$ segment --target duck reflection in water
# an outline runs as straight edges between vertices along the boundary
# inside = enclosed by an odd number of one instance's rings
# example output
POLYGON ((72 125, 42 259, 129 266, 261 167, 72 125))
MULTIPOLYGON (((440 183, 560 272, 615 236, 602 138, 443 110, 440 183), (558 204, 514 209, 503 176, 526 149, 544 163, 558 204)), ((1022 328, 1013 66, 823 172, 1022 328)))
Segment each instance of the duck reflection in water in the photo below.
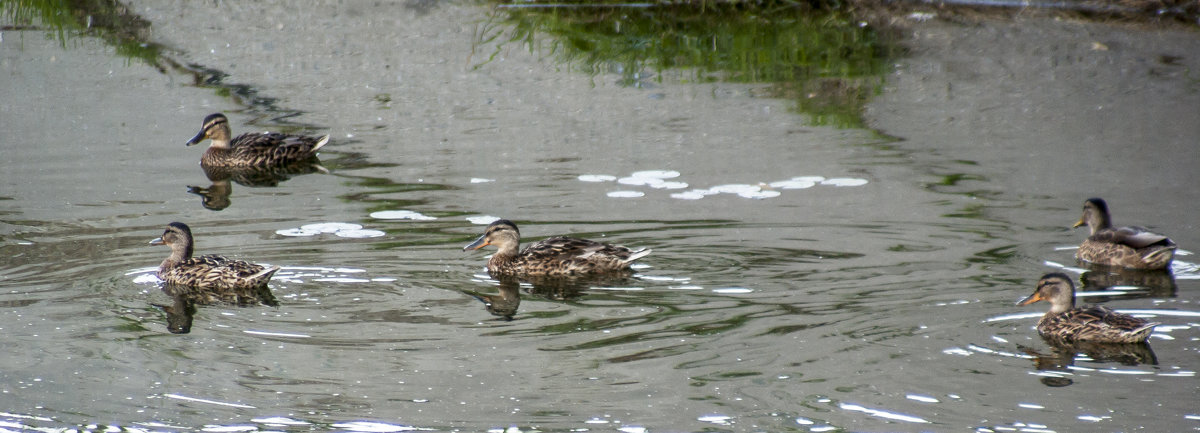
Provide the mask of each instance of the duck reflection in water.
MULTIPOLYGON (((177 294, 172 296, 173 300, 173 304, 169 305, 152 303, 151 305, 160 309, 167 315, 167 328, 169 332, 176 334, 185 334, 190 333, 196 311, 195 302, 187 296, 177 294)), ((169 295, 172 293, 178 293, 177 289, 169 284, 163 287, 163 291, 169 295)))
POLYGON ((315 155, 305 160, 293 162, 285 165, 262 167, 239 167, 202 165, 203 170, 211 185, 206 187, 188 185, 188 192, 202 197, 202 206, 210 210, 218 211, 227 208, 231 203, 230 196, 232 192, 231 181, 247 187, 275 187, 294 176, 315 173, 329 174, 328 170, 322 166, 315 155))
POLYGON ((1080 277, 1081 285, 1085 290, 1093 291, 1110 290, 1117 287, 1125 288, 1134 287, 1142 290, 1121 290, 1128 292, 1117 295, 1097 297, 1095 302, 1101 302, 1115 298, 1127 299, 1140 298, 1168 298, 1175 297, 1177 293, 1177 288, 1174 276, 1169 270, 1146 270, 1110 268, 1085 271, 1080 277))
POLYGON ((1135 366, 1143 364, 1157 365, 1157 357, 1148 343, 1117 343, 1071 342, 1054 339, 1043 339, 1050 346, 1051 354, 1044 354, 1032 348, 1022 346, 1020 350, 1034 358, 1034 366, 1038 371, 1063 372, 1063 375, 1046 375, 1040 379, 1043 384, 1053 387, 1061 387, 1073 384, 1070 374, 1076 362, 1110 363, 1114 362, 1126 366, 1135 366), (1081 354, 1087 358, 1079 358, 1081 354))
POLYGON ((514 278, 508 277, 498 278, 499 284, 499 294, 485 294, 473 291, 464 292, 483 303, 487 312, 506 321, 513 321, 513 316, 517 313, 521 300, 519 290, 519 281, 514 278))

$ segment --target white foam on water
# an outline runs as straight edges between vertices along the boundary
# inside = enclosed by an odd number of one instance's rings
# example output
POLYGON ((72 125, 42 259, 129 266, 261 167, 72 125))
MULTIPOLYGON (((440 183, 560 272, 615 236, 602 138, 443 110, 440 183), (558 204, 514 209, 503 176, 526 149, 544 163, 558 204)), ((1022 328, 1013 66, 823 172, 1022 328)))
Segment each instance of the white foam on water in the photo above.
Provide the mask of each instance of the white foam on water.
POLYGON ((686 188, 690 185, 685 182, 670 181, 667 181, 654 184, 650 184, 651 187, 657 189, 681 189, 686 188))
POLYGON ((613 181, 617 179, 615 176, 609 175, 586 174, 578 176, 578 180, 586 182, 604 182, 613 181))
POLYGON ((613 191, 606 194, 608 197, 619 198, 635 198, 642 197, 646 194, 644 192, 627 190, 620 191, 613 191))
POLYGON ((712 194, 707 190, 702 190, 694 189, 686 192, 674 193, 670 194, 671 199, 672 198, 684 200, 698 200, 703 198, 706 196, 712 194))
POLYGON ((473 224, 482 225, 488 225, 502 218, 494 216, 488 215, 483 215, 481 216, 476 216, 466 217, 465 219, 473 224))
POLYGON ((811 181, 786 180, 784 181, 777 181, 769 183, 769 186, 773 188, 784 189, 803 189, 810 188, 816 185, 818 183, 811 181))
POLYGON ((708 191, 713 194, 722 193, 739 194, 743 192, 754 192, 761 191, 761 187, 756 185, 742 184, 725 184, 714 186, 709 188, 708 191))
POLYGON ((315 230, 307 230, 299 228, 290 228, 288 229, 282 229, 275 231, 276 234, 284 236, 293 237, 297 237, 316 236, 322 232, 315 230))
POLYGON ((340 230, 334 233, 337 237, 354 238, 366 238, 381 237, 385 235, 386 233, 382 231, 369 229, 352 229, 350 230, 340 230))
POLYGON ((624 177, 617 180, 617 183, 634 186, 644 186, 648 185, 651 186, 664 183, 666 182, 659 178, 635 177, 624 177))
POLYGON ((680 172, 672 170, 645 170, 643 171, 638 171, 631 174, 631 177, 666 179, 675 178, 681 176, 680 172))
POLYGON ((827 179, 820 182, 821 185, 836 186, 842 187, 843 186, 849 187, 850 186, 859 186, 867 184, 869 182, 865 179, 857 178, 830 178, 832 179, 827 179))
POLYGON ((415 211, 403 210, 391 210, 387 211, 379 211, 371 213, 370 217, 378 219, 393 219, 416 220, 436 220, 436 217, 427 216, 415 211))
POLYGON ((746 191, 737 193, 737 195, 744 198, 757 199, 761 199, 777 197, 781 195, 781 192, 772 190, 762 190, 760 191, 746 191))
POLYGON ((469 182, 473 184, 478 183, 484 183, 495 182, 495 179, 479 178, 471 178, 469 182))
POLYGON ((321 223, 306 224, 300 227, 299 230, 316 231, 322 233, 334 233, 340 230, 354 230, 363 228, 363 226, 357 224, 336 222, 325 222, 321 223))

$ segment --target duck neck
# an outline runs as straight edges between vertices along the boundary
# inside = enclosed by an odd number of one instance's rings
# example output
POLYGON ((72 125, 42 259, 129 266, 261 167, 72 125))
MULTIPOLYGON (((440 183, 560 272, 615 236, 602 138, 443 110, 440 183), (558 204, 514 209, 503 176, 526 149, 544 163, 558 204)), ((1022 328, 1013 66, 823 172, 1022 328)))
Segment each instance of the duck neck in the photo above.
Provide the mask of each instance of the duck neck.
POLYGON ((1051 307, 1047 313, 1047 317, 1061 314, 1074 309, 1074 297, 1072 296, 1065 299, 1058 299, 1051 303, 1051 307))
POLYGON ((211 140, 210 149, 227 150, 231 148, 230 143, 230 139, 227 137, 213 137, 211 140))
POLYGON ((511 249, 506 249, 498 250, 489 260, 489 268, 500 268, 516 259, 517 253, 514 247, 511 249))
POLYGON ((184 245, 172 246, 172 253, 160 264, 159 271, 164 272, 177 266, 181 263, 191 258, 193 253, 193 246, 189 243, 184 245))

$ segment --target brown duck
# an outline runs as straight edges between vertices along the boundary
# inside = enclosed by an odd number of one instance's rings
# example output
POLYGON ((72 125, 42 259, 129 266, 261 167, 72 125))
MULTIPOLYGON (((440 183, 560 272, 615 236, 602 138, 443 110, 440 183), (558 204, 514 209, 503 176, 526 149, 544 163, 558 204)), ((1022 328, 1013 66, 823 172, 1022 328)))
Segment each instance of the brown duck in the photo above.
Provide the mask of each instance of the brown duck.
POLYGON ((1080 246, 1076 253, 1078 259, 1094 264, 1135 269, 1165 269, 1169 267, 1177 247, 1174 242, 1165 236, 1137 226, 1113 227, 1106 202, 1099 198, 1091 198, 1085 201, 1081 218, 1073 227, 1088 225, 1090 229, 1090 235, 1080 246))
POLYGON ((206 117, 199 133, 186 143, 187 147, 211 138, 211 144, 201 158, 201 164, 209 166, 252 167, 266 167, 291 164, 313 158, 321 147, 328 143, 329 136, 316 137, 269 132, 257 133, 244 133, 233 139, 227 117, 219 112, 206 117))
POLYGON ((490 224, 482 235, 469 245, 465 246, 463 250, 474 250, 490 245, 495 245, 498 251, 488 260, 487 267, 489 272, 495 274, 521 276, 543 276, 566 277, 630 272, 629 268, 632 262, 651 253, 649 249, 631 250, 625 247, 601 243, 589 240, 559 236, 550 238, 534 243, 519 252, 520 235, 516 224, 508 220, 501 219, 490 224))
POLYGON ((151 241, 150 245, 165 245, 171 248, 171 254, 160 265, 156 275, 166 282, 171 296, 184 296, 198 303, 213 303, 224 302, 242 305, 261 303, 269 305, 278 304, 267 285, 273 274, 279 270, 278 266, 265 267, 260 265, 215 255, 193 257, 193 239, 189 226, 180 222, 171 222, 161 236, 151 241))
POLYGON ((1049 311, 1039 320, 1036 328, 1042 337, 1063 342, 1132 343, 1146 342, 1154 327, 1160 324, 1117 312, 1102 306, 1074 307, 1075 290, 1073 282, 1067 275, 1060 273, 1048 273, 1039 280, 1036 291, 1031 295, 1017 304, 1022 306, 1045 300, 1051 304, 1049 311))

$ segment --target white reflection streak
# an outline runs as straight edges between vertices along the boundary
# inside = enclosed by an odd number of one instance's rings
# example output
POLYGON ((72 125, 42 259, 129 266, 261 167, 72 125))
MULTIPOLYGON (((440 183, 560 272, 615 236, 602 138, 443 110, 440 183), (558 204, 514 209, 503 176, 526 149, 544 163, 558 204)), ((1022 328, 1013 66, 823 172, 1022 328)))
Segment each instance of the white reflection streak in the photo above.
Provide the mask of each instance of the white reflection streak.
POLYGON ((254 406, 232 403, 223 402, 217 401, 184 396, 176 394, 165 394, 164 396, 169 398, 194 402, 211 404, 230 407, 257 409, 254 406))
POLYGON ((914 423, 931 423, 928 421, 917 417, 895 413, 885 411, 876 409, 872 409, 857 405, 842 403, 839 407, 845 410, 861 412, 866 414, 872 416, 914 423))
POLYGON ((278 337, 295 338, 311 338, 311 336, 302 334, 298 334, 280 333, 263 331, 245 330, 243 332, 247 334, 257 335, 278 337))

